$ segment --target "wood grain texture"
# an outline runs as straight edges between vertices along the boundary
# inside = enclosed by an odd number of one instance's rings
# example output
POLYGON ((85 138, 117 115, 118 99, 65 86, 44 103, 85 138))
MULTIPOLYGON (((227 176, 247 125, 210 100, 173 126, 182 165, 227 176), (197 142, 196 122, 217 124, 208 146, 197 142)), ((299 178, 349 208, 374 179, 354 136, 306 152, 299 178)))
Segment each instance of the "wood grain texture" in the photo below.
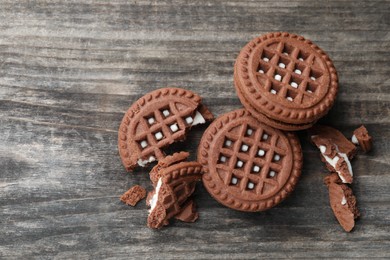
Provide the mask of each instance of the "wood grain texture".
MULTIPOLYGON (((228 1, 124 1, 22 1, 0 0, 0 258, 11 259, 29 258, 86 259, 114 258, 167 259, 199 258, 206 259, 237 258, 316 258, 320 257, 357 258, 390 258, 390 173, 390 80, 390 1, 281 1, 256 1, 242 0, 228 1), (336 126, 348 136, 361 124, 366 125, 374 140, 374 149, 369 155, 360 155, 352 162, 355 174, 354 190, 362 216, 351 234, 344 233, 331 212, 326 187, 321 183, 326 171, 319 158, 318 153, 305 139, 305 133, 300 134, 305 159, 302 178, 292 196, 274 209, 261 213, 236 212, 220 205, 199 185, 196 194, 201 219, 192 224, 176 222, 158 232, 146 227, 147 210, 143 202, 133 208, 120 203, 119 196, 136 183, 151 189, 146 169, 127 174, 121 164, 117 149, 117 129, 124 113, 132 102, 147 92, 164 86, 180 86, 199 93, 216 116, 241 106, 233 86, 233 63, 240 49, 253 37, 271 31, 288 31, 304 35, 326 50, 335 63, 340 79, 340 90, 336 104, 323 122, 336 126)), ((202 126, 193 129, 185 142, 170 149, 191 151, 193 160, 197 144, 206 127, 202 126)))

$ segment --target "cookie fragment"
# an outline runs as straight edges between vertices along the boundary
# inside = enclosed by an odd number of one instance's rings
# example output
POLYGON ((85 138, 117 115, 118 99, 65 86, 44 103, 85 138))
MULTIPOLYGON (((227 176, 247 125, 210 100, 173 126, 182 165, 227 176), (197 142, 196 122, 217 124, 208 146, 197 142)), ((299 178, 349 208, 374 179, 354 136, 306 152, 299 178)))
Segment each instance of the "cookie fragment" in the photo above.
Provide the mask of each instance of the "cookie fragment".
POLYGON ((136 185, 132 187, 121 196, 120 199, 122 202, 126 204, 134 207, 138 202, 144 198, 145 198, 146 194, 146 191, 142 186, 136 185))
POLYGON ((350 232, 353 228, 355 224, 355 219, 357 219, 360 215, 359 211, 356 204, 356 198, 353 194, 352 189, 345 184, 339 184, 336 179, 337 175, 331 174, 334 176, 326 178, 324 181, 328 188, 329 192, 330 204, 335 216, 340 224, 346 232, 350 232))
POLYGON ((247 111, 242 108, 225 114, 219 117, 208 127, 203 135, 198 148, 198 160, 202 165, 205 172, 202 177, 202 181, 206 189, 217 201, 226 206, 236 210, 253 212, 266 210, 278 204, 292 192, 300 176, 302 164, 302 153, 299 141, 295 134, 282 132, 260 122, 247 111))
POLYGON ((321 153, 321 160, 323 161, 330 172, 337 172, 339 176, 343 183, 352 183, 353 179, 353 172, 350 160, 356 152, 356 146, 351 143, 341 132, 333 128, 325 126, 315 126, 309 130, 311 137, 312 143, 318 147, 321 153))
POLYGON ((149 227, 157 229, 169 224, 169 219, 170 219, 182 211, 187 200, 193 193, 197 182, 201 179, 202 169, 201 165, 197 162, 180 162, 160 169, 156 176, 158 175, 158 179, 155 190, 148 197, 150 198, 148 203, 151 207, 150 209, 147 223, 149 227))
POLYGON ((342 184, 342 182, 338 175, 338 174, 333 173, 331 174, 330 174, 325 177, 324 178, 324 183, 327 187, 328 186, 332 183, 342 184))
POLYGON ((180 152, 167 156, 159 161, 157 165, 153 167, 149 174, 149 175, 154 187, 156 187, 158 181, 164 172, 162 169, 166 168, 176 163, 179 163, 186 160, 189 156, 189 152, 180 152))
POLYGON ((346 154, 340 152, 335 144, 330 142, 328 139, 321 138, 321 137, 316 136, 311 139, 318 147, 321 153, 321 159, 326 165, 326 166, 330 172, 337 172, 339 176, 343 183, 352 183, 353 179, 353 173, 351 165, 349 160, 346 154))
POLYGON ((119 129, 118 140, 118 147, 122 162, 126 169, 130 171, 139 166, 143 167, 154 161, 158 161, 165 157, 164 148, 177 141, 184 141, 187 131, 194 125, 201 124, 213 119, 212 113, 201 103, 201 98, 196 94, 190 91, 179 88, 162 88, 151 92, 145 95, 135 102, 128 110, 124 116, 119 129))
POLYGON ((177 219, 184 222, 190 222, 190 223, 194 222, 198 219, 199 215, 196 209, 196 205, 194 201, 193 200, 189 200, 182 206, 182 210, 176 216, 175 214, 175 219, 177 219))
POLYGON ((337 146, 339 152, 343 153, 347 155, 349 159, 352 159, 356 154, 357 149, 355 145, 350 141, 338 130, 334 128, 328 126, 322 125, 316 125, 309 129, 309 134, 311 137, 311 141, 317 145, 318 146, 315 142, 315 138, 321 138, 321 140, 327 139, 331 143, 337 146))
POLYGON ((368 133, 367 129, 362 125, 353 132, 353 135, 351 139, 352 143, 353 143, 360 146, 360 147, 365 153, 369 152, 372 148, 372 139, 370 135, 368 133))
POLYGON ((259 120, 273 127, 284 130, 298 130, 310 128, 316 121, 327 113, 334 103, 338 88, 338 79, 336 71, 332 62, 325 52, 309 40, 301 36, 284 32, 273 32, 258 37, 249 42, 241 51, 236 60, 234 70, 234 84, 241 102, 250 113, 259 120))

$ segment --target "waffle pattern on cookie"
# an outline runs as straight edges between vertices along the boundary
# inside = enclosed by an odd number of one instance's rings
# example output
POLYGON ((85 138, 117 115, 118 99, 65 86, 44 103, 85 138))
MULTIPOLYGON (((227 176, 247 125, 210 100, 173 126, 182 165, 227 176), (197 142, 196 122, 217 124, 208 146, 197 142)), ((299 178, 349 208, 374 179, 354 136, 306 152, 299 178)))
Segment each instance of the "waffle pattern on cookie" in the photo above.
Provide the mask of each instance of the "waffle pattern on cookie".
POLYGON ((152 92, 141 98, 129 108, 122 121, 119 132, 118 144, 120 153, 123 163, 128 170, 133 169, 139 160, 158 160, 164 157, 163 148, 176 141, 183 140, 187 129, 191 127, 194 120, 194 116, 200 102, 200 97, 193 93, 184 89, 172 88, 164 88, 152 92))
POLYGON ((312 103, 318 99, 318 90, 320 85, 327 87, 326 83, 329 79, 323 76, 326 68, 324 62, 320 59, 316 57, 315 53, 306 52, 300 48, 287 43, 282 38, 277 42, 270 43, 262 48, 256 74, 259 82, 267 92, 278 96, 287 101, 299 104, 312 103))
POLYGON ((195 188, 196 182, 192 181, 186 182, 182 180, 178 180, 167 185, 162 187, 160 191, 163 205, 166 210, 168 218, 169 218, 176 214, 182 209, 180 207, 193 192, 195 188))
POLYGON ((253 39, 242 49, 235 63, 234 83, 241 101, 245 107, 249 107, 273 120, 289 124, 299 125, 299 129, 305 124, 309 124, 314 122, 327 113, 333 104, 337 93, 338 85, 337 73, 330 59, 319 47, 303 37, 294 34, 284 33, 270 33, 253 39))
POLYGON ((281 174, 289 173, 289 169, 284 169, 283 160, 291 160, 291 155, 287 154, 286 146, 283 142, 279 140, 279 136, 268 132, 261 127, 252 126, 244 123, 237 126, 225 133, 225 139, 222 146, 219 150, 220 154, 216 166, 218 172, 225 185, 233 186, 241 192, 250 192, 254 193, 260 197, 266 197, 274 191, 278 189, 280 185, 277 179, 282 179, 281 174))
POLYGON ((246 211, 259 211, 267 209, 277 204, 287 196, 293 189, 299 177, 302 163, 302 157, 300 145, 296 136, 291 133, 285 133, 261 123, 246 111, 242 109, 230 112, 216 119, 209 127, 203 135, 198 151, 198 160, 203 166, 205 172, 202 178, 204 185, 211 195, 224 205, 236 209, 246 211))
POLYGON ((173 142, 172 141, 181 137, 186 128, 190 126, 193 120, 193 115, 194 111, 193 107, 189 107, 182 103, 171 101, 167 106, 165 105, 153 111, 152 113, 140 118, 139 121, 138 126, 135 130, 134 142, 137 142, 141 151, 141 157, 146 158, 153 156, 157 157, 159 159, 164 156, 161 148, 173 142))

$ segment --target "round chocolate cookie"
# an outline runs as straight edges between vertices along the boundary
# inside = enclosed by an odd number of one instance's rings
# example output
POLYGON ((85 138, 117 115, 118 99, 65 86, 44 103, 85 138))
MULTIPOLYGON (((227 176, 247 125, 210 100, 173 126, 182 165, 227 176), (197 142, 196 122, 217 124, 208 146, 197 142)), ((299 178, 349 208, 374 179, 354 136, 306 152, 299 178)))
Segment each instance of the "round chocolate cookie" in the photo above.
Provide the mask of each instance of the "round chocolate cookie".
POLYGON ((201 103, 201 98, 196 94, 190 91, 178 88, 162 88, 151 92, 142 97, 133 104, 128 110, 124 116, 119 129, 118 140, 118 146, 120 155, 123 163, 127 170, 131 170, 137 166, 144 166, 150 162, 157 161, 165 157, 163 149, 174 142, 184 140, 187 132, 193 125, 204 123, 209 120, 213 119, 212 114, 201 103))
POLYGON ((270 208, 281 202, 294 188, 301 174, 302 160, 302 153, 299 141, 295 134, 282 132, 260 122, 244 109, 240 109, 225 114, 216 119, 206 130, 201 140, 198 150, 198 161, 202 164, 204 172, 202 179, 204 185, 208 191, 217 201, 230 208, 243 211, 262 211, 270 208))
POLYGON ((254 39, 242 49, 236 61, 234 71, 234 82, 239 97, 243 105, 256 117, 261 121, 276 128, 284 130, 299 130, 311 127, 316 121, 327 113, 333 104, 337 93, 338 85, 337 74, 332 62, 325 52, 310 41, 298 35, 286 33, 270 33, 254 39))

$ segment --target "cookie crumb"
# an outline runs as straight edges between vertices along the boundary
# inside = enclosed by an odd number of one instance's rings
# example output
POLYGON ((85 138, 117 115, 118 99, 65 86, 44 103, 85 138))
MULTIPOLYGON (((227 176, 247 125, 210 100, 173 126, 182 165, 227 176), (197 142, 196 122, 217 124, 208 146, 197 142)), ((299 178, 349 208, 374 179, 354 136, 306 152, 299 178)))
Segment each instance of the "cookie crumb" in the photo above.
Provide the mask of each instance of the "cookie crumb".
POLYGON ((146 190, 142 187, 138 185, 136 185, 132 187, 121 196, 120 199, 122 202, 126 204, 134 207, 139 201, 146 197, 146 190))

